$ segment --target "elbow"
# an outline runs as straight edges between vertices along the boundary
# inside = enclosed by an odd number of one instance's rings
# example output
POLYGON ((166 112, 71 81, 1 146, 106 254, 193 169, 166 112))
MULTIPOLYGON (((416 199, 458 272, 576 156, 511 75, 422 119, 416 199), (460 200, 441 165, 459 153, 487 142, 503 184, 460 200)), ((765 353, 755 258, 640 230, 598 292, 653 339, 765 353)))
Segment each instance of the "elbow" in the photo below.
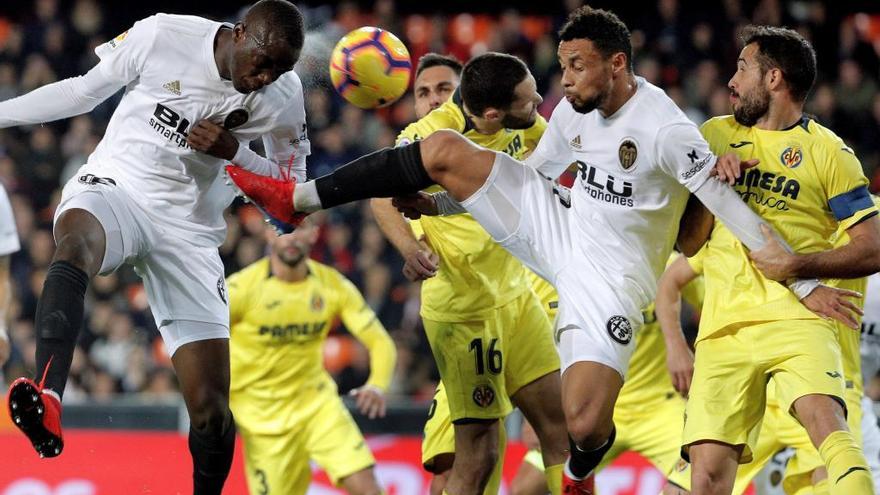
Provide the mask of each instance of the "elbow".
POLYGON ((677 243, 677 248, 684 256, 689 257, 695 256, 703 246, 705 240, 697 240, 690 238, 692 239, 679 239, 677 243))

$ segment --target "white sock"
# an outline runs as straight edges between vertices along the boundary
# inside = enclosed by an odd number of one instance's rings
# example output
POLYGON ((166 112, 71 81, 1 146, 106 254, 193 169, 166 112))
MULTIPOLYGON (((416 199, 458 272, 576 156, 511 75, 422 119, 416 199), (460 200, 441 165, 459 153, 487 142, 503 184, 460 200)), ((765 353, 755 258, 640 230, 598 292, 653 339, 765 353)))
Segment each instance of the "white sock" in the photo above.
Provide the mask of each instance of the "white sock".
POLYGON ((55 398, 60 404, 61 400, 61 397, 54 390, 46 388, 42 390, 42 393, 49 395, 55 398))
POLYGON ((294 208, 296 212, 309 213, 322 209, 321 203, 314 180, 310 180, 296 185, 294 190, 293 199, 294 208))

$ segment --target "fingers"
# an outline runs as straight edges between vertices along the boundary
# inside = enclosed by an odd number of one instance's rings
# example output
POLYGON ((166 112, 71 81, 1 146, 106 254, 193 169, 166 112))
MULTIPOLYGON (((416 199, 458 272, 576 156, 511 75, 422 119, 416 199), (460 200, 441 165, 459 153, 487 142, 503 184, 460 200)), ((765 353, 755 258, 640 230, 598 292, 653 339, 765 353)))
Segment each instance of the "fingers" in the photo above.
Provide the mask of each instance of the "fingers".
POLYGON ((439 268, 438 264, 439 258, 435 253, 422 250, 416 253, 416 259, 422 267, 429 271, 431 276, 435 275, 438 268, 439 268))
POLYGON ((751 168, 758 165, 760 163, 760 159, 755 158, 743 161, 740 163, 741 169, 746 169, 751 168))
POLYGON ((841 298, 839 300, 839 304, 853 313, 860 316, 864 316, 864 311, 858 306, 850 300, 841 298))
POLYGON ((856 319, 852 315, 852 313, 838 309, 833 309, 829 311, 829 316, 834 319, 842 323, 848 327, 854 330, 859 330, 859 325, 856 319))

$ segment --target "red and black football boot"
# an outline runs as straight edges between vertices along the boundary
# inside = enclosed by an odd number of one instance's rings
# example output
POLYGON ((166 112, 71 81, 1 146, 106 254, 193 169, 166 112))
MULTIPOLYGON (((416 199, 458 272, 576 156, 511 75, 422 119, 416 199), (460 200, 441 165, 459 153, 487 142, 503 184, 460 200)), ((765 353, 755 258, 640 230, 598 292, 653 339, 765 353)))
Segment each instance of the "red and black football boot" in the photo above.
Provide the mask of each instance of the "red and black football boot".
POLYGON ((293 193, 297 182, 294 177, 280 179, 256 174, 235 165, 226 165, 226 172, 232 186, 239 195, 256 206, 264 216, 267 222, 274 227, 279 234, 291 233, 302 221, 308 214, 295 212, 293 204, 293 193))
POLYGON ((62 408, 57 395, 50 391, 43 391, 43 385, 45 378, 45 373, 39 385, 29 378, 23 377, 16 379, 10 386, 7 398, 9 412, 14 424, 29 438, 40 457, 55 457, 61 453, 64 446, 61 425, 61 414, 62 408))
POLYGON ((592 472, 582 480, 573 480, 563 469, 562 484, 562 495, 595 495, 595 477, 592 472))

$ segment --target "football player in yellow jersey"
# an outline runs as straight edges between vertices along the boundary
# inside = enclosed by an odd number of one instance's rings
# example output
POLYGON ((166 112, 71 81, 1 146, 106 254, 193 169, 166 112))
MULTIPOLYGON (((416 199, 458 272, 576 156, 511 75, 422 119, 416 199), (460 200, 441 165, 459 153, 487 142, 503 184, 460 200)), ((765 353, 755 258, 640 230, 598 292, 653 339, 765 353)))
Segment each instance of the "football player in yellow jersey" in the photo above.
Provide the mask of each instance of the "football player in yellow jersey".
MULTIPOLYGON (((411 228, 387 200, 373 200, 374 211, 381 228, 406 259, 410 278, 422 278, 422 316, 446 392, 454 434, 455 457, 446 487, 448 493, 482 493, 497 461, 500 423, 516 403, 534 426, 544 448, 543 455, 553 474, 548 482, 552 493, 560 493, 561 469, 568 443, 561 409, 559 363, 553 345, 550 323, 528 281, 528 273, 521 263, 497 244, 470 215, 423 218, 411 228), (425 263, 434 252, 439 262, 425 263), (423 235, 426 247, 418 243, 423 235)), ((403 131, 398 142, 417 141, 440 129, 454 129, 475 143, 520 158, 533 149, 547 124, 535 111, 541 99, 536 90, 534 79, 523 62, 509 55, 490 53, 472 59, 463 69, 460 86, 448 101, 403 131)), ((439 406, 431 422, 438 422, 439 406)))
MULTIPOLYGON (((733 488, 738 464, 750 462, 764 412, 767 379, 773 379, 780 409, 791 413, 806 429, 828 469, 830 493, 875 493, 866 461, 845 420, 845 384, 837 335, 839 328, 806 308, 777 281, 795 277, 861 277, 880 270, 880 226, 859 161, 835 134, 803 115, 803 103, 815 79, 815 53, 809 43, 794 31, 770 27, 748 27, 743 33, 744 46, 730 84, 734 115, 709 120, 701 129, 714 153, 733 151, 742 159, 759 159, 757 168, 720 173, 731 181, 746 203, 776 229, 798 254, 789 254, 769 235, 766 249, 749 254, 727 229, 717 224, 708 241, 705 263, 706 296, 696 347, 695 372, 688 405, 682 444, 692 463, 692 491, 696 494, 729 494, 733 488), (829 240, 839 228, 847 230, 851 242, 835 250, 829 240)), ((858 309, 850 300, 832 307, 818 308, 819 313, 842 318, 855 328, 858 309)), ((709 236, 707 226, 700 241, 709 236)))
MULTIPOLYGON (((782 494, 782 487, 789 494, 828 493, 827 474, 822 460, 803 427, 788 413, 780 409, 776 396, 775 383, 767 388, 767 404, 758 440, 754 449, 752 462, 739 466, 732 494, 742 494, 753 479, 757 482, 758 473, 776 459, 776 454, 787 447, 793 449, 781 466, 784 471, 784 478, 774 483, 768 480, 766 485, 756 489, 759 494, 769 492, 782 494)), ((859 334, 836 321, 838 328, 838 338, 842 353, 843 374, 846 386, 845 399, 848 413, 847 424, 861 446, 862 444, 862 409, 861 398, 863 391, 859 346, 859 334)), ((703 275, 703 260, 706 249, 691 258, 681 257, 668 268, 658 283, 658 310, 668 314, 665 325, 678 325, 681 289, 703 275)), ((664 493, 680 495, 689 493, 691 472, 687 463, 681 463, 669 477, 671 484, 664 493)), ((864 293, 867 283, 866 278, 828 281, 832 286, 864 293)), ((849 241, 846 230, 835 233, 834 247, 846 245, 849 241)), ((877 197, 873 197, 874 204, 879 206, 877 197)))
POLYGON ((232 338, 230 342, 231 372, 230 402, 244 445, 247 482, 251 493, 305 494, 311 479, 310 459, 324 468, 334 484, 341 485, 350 494, 382 494, 373 472, 374 459, 362 435, 338 394, 336 384, 323 367, 322 346, 335 320, 340 319, 351 333, 366 346, 370 356, 370 377, 365 385, 353 391, 359 410, 371 418, 385 415, 384 392, 390 383, 396 359, 396 351, 392 340, 354 285, 335 269, 309 259, 308 254, 317 237, 317 226, 308 223, 291 234, 277 237, 269 228, 265 237, 271 248, 270 255, 228 278, 232 338))

